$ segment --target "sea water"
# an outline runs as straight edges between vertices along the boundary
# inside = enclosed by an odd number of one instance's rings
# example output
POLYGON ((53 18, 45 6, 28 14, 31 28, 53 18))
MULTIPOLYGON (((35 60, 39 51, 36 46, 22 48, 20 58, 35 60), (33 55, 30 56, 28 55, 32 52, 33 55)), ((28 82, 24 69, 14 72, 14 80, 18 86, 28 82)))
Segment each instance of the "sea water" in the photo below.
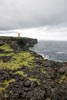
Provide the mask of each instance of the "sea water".
POLYGON ((38 41, 38 43, 32 48, 29 49, 33 51, 34 51, 43 56, 44 59, 52 60, 57 61, 63 62, 67 62, 67 41, 47 41, 42 40, 38 41))

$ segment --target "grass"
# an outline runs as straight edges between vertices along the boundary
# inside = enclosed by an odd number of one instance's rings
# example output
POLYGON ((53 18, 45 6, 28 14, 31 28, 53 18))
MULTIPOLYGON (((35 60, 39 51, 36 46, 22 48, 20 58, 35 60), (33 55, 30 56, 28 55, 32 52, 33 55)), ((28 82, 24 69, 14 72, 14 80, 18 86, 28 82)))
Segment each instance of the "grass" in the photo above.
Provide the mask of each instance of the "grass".
POLYGON ((59 84, 63 83, 64 82, 67 80, 67 76, 63 74, 62 73, 60 80, 59 79, 59 84))
POLYGON ((61 74, 61 79, 67 79, 67 76, 63 74, 62 76, 61 74))
MULTIPOLYGON (((33 67, 37 65, 35 64, 33 58, 34 60, 34 57, 31 52, 26 51, 25 53, 24 51, 19 53, 14 53, 13 50, 9 45, 10 44, 2 44, 4 45, 0 46, 0 49, 4 49, 3 50, 8 52, 9 53, 0 53, 0 57, 7 56, 12 56, 10 60, 11 61, 5 62, 2 61, 4 60, 0 60, 0 69, 7 69, 5 68, 12 70, 14 70, 20 68, 24 66, 29 67, 33 67), (10 54, 8 51, 11 51, 10 54)), ((3 59, 3 58, 2 57, 2 59, 3 59)))
POLYGON ((13 50, 8 44, 5 44, 1 46, 0 45, 0 49, 4 50, 6 52, 10 52, 12 53, 0 53, 0 57, 5 56, 11 56, 15 54, 12 52, 13 50))
POLYGON ((44 75, 46 72, 45 68, 42 68, 41 71, 44 75))
POLYGON ((15 79, 12 79, 8 81, 6 80, 2 83, 0 83, 0 84, 4 84, 5 86, 4 87, 0 87, 0 93, 6 89, 9 85, 9 83, 15 82, 15 79))
POLYGON ((29 77, 28 79, 31 81, 35 81, 39 84, 37 85, 40 85, 40 80, 39 80, 35 78, 29 77))
POLYGON ((13 74, 18 74, 22 76, 27 77, 27 73, 26 75, 23 71, 17 71, 13 74))
POLYGON ((0 53, 0 57, 5 56, 13 56, 15 54, 13 53, 0 53))
POLYGON ((5 45, 0 46, 0 49, 3 49, 5 51, 13 51, 13 49, 7 44, 3 44, 5 45))
POLYGON ((9 62, 2 62, 4 61, 0 60, 0 69, 7 69, 5 68, 12 70, 17 69, 23 67, 21 66, 31 67, 35 66, 35 64, 33 60, 35 58, 30 54, 32 53, 25 51, 27 52, 21 52, 13 55, 13 56, 9 62))

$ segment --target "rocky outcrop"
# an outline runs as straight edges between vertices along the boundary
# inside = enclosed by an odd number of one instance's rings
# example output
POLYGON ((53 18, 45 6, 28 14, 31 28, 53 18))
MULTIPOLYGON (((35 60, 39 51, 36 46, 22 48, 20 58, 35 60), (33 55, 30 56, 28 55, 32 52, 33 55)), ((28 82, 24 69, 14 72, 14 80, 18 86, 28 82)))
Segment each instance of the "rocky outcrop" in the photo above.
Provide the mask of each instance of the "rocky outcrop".
POLYGON ((31 39, 29 40, 25 38, 26 39, 21 39, 17 40, 17 38, 12 38, 6 38, 6 40, 1 38, 1 43, 0 49, 4 49, 0 51, 2 52, 0 56, 1 56, 0 60, 0 100, 67 100, 67 63, 65 62, 57 62, 48 60, 44 60, 41 56, 34 52, 30 51, 29 52, 29 47, 32 46, 38 41, 31 39), (11 46, 11 48, 5 48, 5 46, 2 47, 2 44, 3 46, 5 42, 11 46), (8 55, 6 58, 7 53, 8 55), (30 41, 31 42, 31 46, 30 43, 30 41), (8 39, 9 39, 9 43, 8 40, 8 39), (27 44, 28 42, 29 44, 27 44), (12 50, 13 48, 13 52, 12 50), (9 61, 8 59, 9 57, 9 61), (15 46, 17 47, 14 47, 15 46), (7 52, 6 51, 7 49, 7 52), (3 53, 3 56, 2 54, 3 53))
POLYGON ((22 38, 21 36, 21 38, 11 37, 0 37, 0 46, 1 46, 5 43, 9 44, 12 48, 16 51, 20 49, 21 51, 21 49, 26 50, 30 49, 29 48, 29 47, 33 47, 37 42, 37 39, 26 38, 22 38))

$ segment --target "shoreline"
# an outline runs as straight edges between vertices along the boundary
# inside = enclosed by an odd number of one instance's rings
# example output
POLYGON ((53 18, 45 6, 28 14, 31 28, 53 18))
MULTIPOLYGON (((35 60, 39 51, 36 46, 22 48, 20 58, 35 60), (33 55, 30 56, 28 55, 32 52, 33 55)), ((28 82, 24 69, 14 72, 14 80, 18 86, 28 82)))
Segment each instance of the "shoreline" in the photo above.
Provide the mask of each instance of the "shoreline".
MULTIPOLYGON (((30 50, 35 51, 38 54, 42 55, 42 56, 44 59, 52 60, 52 61, 56 61, 56 62, 67 62, 67 53, 66 53, 66 49, 65 48, 66 46, 65 45, 64 46, 61 46, 59 45, 60 43, 56 43, 54 42, 54 43, 52 42, 52 44, 48 40, 46 43, 44 40, 42 43, 41 41, 38 41, 38 43, 36 45, 34 45, 34 47, 30 48, 30 50), (52 46, 52 44, 57 46, 56 47, 55 46, 52 46), (62 49, 60 50, 60 48, 58 46, 60 46, 62 49), (46 48, 44 48, 44 43, 46 48), (47 45, 49 45, 50 44, 50 46, 47 47, 47 45), (53 47, 52 49, 51 47, 53 47), (41 45, 43 45, 41 46, 41 45), (63 48, 64 47, 64 49, 63 48), (58 45, 57 45, 58 44, 58 45), (57 49, 58 48, 58 49, 57 49), (49 50, 50 49, 50 50, 49 50), (63 51, 64 50, 64 51, 63 51)), ((65 44, 63 43, 63 44, 65 44)), ((67 43, 66 43, 67 44, 67 43)))

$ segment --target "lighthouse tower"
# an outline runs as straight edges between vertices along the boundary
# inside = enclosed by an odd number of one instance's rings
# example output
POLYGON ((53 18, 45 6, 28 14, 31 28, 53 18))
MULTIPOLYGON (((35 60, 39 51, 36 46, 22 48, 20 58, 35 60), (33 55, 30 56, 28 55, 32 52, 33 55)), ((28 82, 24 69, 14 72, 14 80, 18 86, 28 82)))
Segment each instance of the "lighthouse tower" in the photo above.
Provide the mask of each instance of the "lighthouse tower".
POLYGON ((18 33, 18 38, 20 38, 20 33, 18 33))

